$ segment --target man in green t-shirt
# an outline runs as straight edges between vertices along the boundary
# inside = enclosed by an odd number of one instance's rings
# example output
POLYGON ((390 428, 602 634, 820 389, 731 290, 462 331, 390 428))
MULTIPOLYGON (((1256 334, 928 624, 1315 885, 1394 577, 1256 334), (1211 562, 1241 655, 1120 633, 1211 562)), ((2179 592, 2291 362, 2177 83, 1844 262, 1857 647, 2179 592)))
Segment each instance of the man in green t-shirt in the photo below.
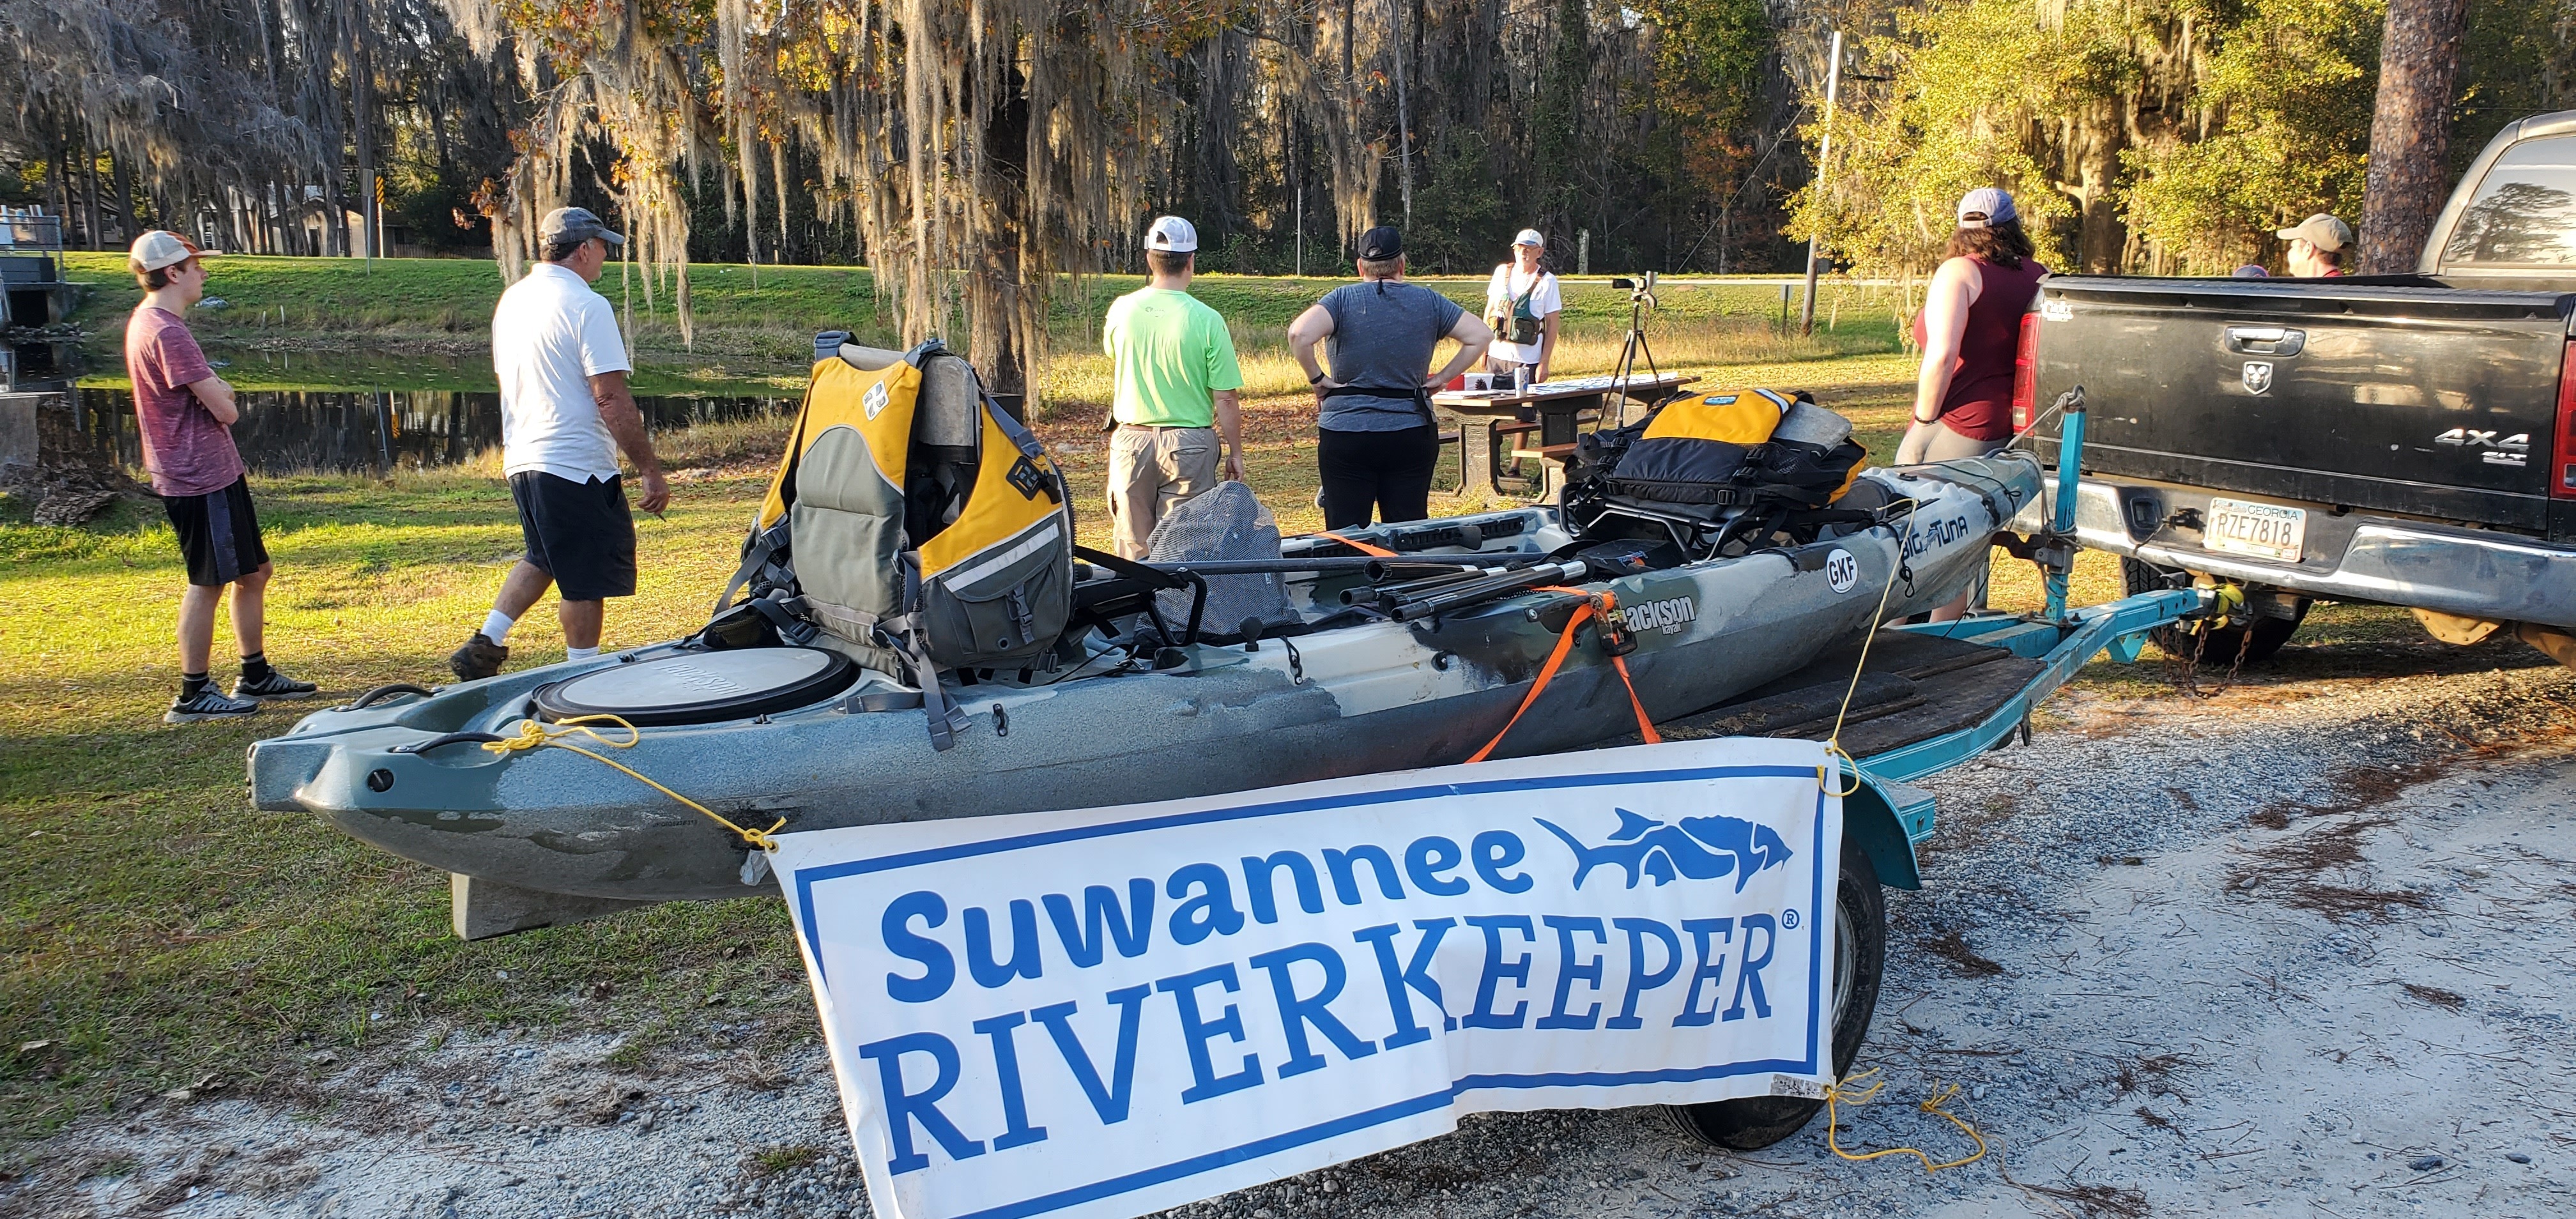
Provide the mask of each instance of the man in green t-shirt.
POLYGON ((1155 523, 1176 505, 1213 487, 1221 478, 1241 480, 1239 389, 1243 383, 1228 325, 1218 313, 1186 292, 1194 273, 1195 229, 1187 220, 1168 216, 1155 219, 1144 242, 1152 283, 1111 303, 1104 322, 1103 345, 1115 372, 1107 491, 1116 553, 1126 558, 1143 559, 1155 523))

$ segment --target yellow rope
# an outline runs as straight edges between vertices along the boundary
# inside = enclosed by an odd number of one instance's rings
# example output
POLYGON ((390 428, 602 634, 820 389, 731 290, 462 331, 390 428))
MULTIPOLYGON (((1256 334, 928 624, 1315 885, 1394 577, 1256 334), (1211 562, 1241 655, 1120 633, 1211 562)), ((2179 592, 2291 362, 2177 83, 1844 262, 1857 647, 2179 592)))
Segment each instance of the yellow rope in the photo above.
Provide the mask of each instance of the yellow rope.
POLYGON ((497 755, 552 746, 596 760, 624 773, 731 830, 746 843, 767 853, 777 849, 771 835, 787 823, 783 817, 765 830, 746 828, 627 766, 582 746, 566 743, 562 738, 576 734, 588 737, 603 746, 616 749, 632 748, 640 739, 640 730, 617 715, 599 714, 567 718, 551 729, 533 719, 521 721, 519 736, 483 743, 482 748, 497 755), (612 739, 584 725, 601 722, 625 729, 629 735, 622 741, 612 739))
POLYGON ((1890 1148, 1857 1154, 1841 1149, 1836 1138, 1838 1123, 1837 1102, 1863 1105, 1876 1098, 1886 1085, 1884 1080, 1873 1081, 1865 1088, 1854 1088, 1858 1083, 1878 1075, 1880 1068, 1872 1068, 1828 1086, 1825 1097, 1828 1110, 1828 1144, 1833 1153, 1846 1161, 1865 1162, 1897 1154, 1913 1154, 1921 1161, 1927 1173, 1963 1166, 1987 1155, 1988 1145, 1976 1128, 1943 1107, 1960 1091, 1956 1084, 1938 1088, 1918 1106, 1921 1110, 1944 1117, 1976 1143, 1976 1152, 1963 1158, 1935 1163, 1929 1154, 1911 1146, 1890 1148))
MULTIPOLYGON (((1859 659, 1838 710, 1826 744, 1828 758, 1839 758, 1851 764, 1854 780, 1852 787, 1843 791, 1834 791, 1825 771, 1819 768, 1819 783, 1825 792, 1838 798, 1848 796, 1858 791, 1860 786, 1860 764, 1840 745, 1839 734, 1864 672, 1872 640, 1885 621, 1886 611, 1896 579, 1896 569, 1892 569, 1883 585, 1881 601, 1864 637, 1859 659)), ((1899 551, 1895 568, 1903 568, 1906 563, 1905 547, 1910 536, 1911 520, 1909 511, 1905 528, 1895 533, 1899 551)), ((1907 496, 1887 506, 1907 505, 1920 508, 1919 501, 1907 496)))

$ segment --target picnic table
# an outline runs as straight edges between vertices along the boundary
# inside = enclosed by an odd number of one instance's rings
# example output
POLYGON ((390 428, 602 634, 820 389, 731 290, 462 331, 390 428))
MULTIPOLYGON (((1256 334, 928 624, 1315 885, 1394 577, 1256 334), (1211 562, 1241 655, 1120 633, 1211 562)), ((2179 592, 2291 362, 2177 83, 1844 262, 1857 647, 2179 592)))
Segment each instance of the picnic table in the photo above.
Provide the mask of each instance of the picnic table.
POLYGON ((1547 498, 1561 488, 1563 464, 1572 454, 1581 425, 1606 419, 1614 396, 1652 403, 1698 378, 1671 373, 1625 377, 1602 376, 1541 382, 1523 389, 1445 390, 1431 396, 1432 405, 1460 416, 1484 419, 1483 427, 1461 426, 1461 494, 1472 488, 1547 498), (1528 460, 1539 463, 1534 470, 1524 471, 1528 460))

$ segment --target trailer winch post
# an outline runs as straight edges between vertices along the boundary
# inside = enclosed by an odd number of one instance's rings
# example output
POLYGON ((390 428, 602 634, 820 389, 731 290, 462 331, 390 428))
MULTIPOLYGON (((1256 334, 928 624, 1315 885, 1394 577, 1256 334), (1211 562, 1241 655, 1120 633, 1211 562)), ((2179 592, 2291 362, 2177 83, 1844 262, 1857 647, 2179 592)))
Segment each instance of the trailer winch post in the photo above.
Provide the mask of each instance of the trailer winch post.
POLYGON ((2081 386, 2063 395, 2057 402, 2061 422, 2055 502, 2048 521, 2050 560, 2044 563, 2045 615, 2050 622, 2063 622, 2066 618, 2076 524, 2078 482, 2087 415, 2081 386))

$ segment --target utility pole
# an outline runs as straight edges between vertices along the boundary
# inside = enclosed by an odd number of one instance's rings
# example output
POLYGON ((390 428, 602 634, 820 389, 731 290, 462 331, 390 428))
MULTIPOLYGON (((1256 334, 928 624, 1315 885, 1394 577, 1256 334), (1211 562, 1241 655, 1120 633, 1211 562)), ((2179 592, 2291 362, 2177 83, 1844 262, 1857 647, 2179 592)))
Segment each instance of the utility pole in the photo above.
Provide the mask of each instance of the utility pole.
MULTIPOLYGON (((1838 29, 1832 34, 1823 131, 1815 176, 1817 190, 1825 189, 1830 154, 1831 126, 1835 114, 1843 36, 1838 29)), ((1805 294, 1801 309, 1801 333, 1812 335, 1819 270, 1819 242, 1817 236, 1811 233, 1805 275, 1805 294)))
POLYGON ((1409 57, 1409 43, 1405 36, 1403 10, 1412 0, 1389 0, 1395 16, 1396 47, 1394 52, 1399 114, 1399 158, 1403 213, 1409 227, 1413 200, 1413 187, 1410 176, 1409 153, 1409 102, 1406 61, 1409 57))
POLYGON ((375 254, 378 227, 375 174, 371 141, 372 82, 371 63, 366 44, 366 12, 362 0, 352 0, 349 10, 348 70, 350 79, 353 139, 357 166, 357 182, 361 219, 359 255, 371 265, 375 254))
POLYGON ((1293 209, 1295 220, 1295 254, 1294 273, 1299 278, 1304 278, 1304 238, 1303 209, 1304 195, 1302 178, 1298 174, 1299 164, 1298 151, 1301 140, 1293 120, 1289 125, 1289 144, 1287 160, 1288 174, 1293 195, 1293 209))

